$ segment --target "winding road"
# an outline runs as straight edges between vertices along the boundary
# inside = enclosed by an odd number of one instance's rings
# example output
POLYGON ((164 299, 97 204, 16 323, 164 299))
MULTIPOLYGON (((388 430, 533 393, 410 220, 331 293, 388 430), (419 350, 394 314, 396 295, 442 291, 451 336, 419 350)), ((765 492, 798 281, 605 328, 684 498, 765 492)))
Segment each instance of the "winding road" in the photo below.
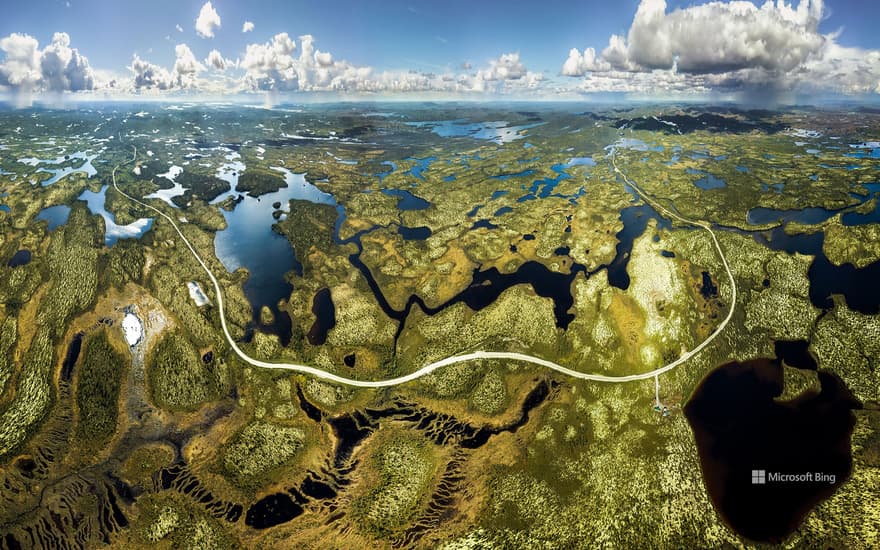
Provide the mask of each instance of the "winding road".
POLYGON ((646 202, 668 216, 684 223, 702 228, 708 232, 721 259, 730 282, 732 292, 728 314, 715 330, 701 343, 672 362, 656 369, 642 373, 622 376, 612 376, 580 372, 548 360, 522 353, 497 351, 478 351, 452 356, 428 364, 409 374, 389 379, 370 381, 358 380, 341 376, 312 366, 290 363, 273 363, 252 358, 239 347, 228 330, 221 288, 217 279, 172 218, 160 210, 122 191, 117 184, 116 172, 119 167, 134 162, 137 157, 137 148, 133 146, 134 152, 131 160, 114 166, 112 173, 112 182, 116 191, 133 202, 154 212, 169 222, 210 278, 215 290, 223 332, 233 351, 246 363, 262 368, 285 370, 302 373, 339 384, 362 388, 380 388, 400 385, 420 378, 438 369, 455 364, 474 360, 493 359, 509 360, 534 364, 559 372, 573 378, 606 383, 619 383, 650 379, 680 366, 702 350, 722 332, 732 318, 737 298, 737 287, 729 265, 715 234, 708 224, 683 218, 652 200, 618 168, 614 154, 615 148, 611 147, 611 160, 614 171, 646 202))

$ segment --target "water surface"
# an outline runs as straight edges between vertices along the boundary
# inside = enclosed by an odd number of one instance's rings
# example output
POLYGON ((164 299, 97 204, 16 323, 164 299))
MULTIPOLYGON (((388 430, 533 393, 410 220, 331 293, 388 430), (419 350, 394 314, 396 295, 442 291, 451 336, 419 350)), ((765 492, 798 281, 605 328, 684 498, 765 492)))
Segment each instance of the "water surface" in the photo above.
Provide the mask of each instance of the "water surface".
POLYGON ((280 202, 283 214, 289 212, 289 201, 295 199, 304 200, 318 204, 336 205, 333 196, 320 190, 305 179, 305 174, 295 174, 284 168, 272 168, 283 173, 287 186, 256 198, 247 195, 230 211, 222 211, 228 225, 225 229, 216 233, 214 241, 216 255, 230 273, 242 267, 249 271, 249 277, 244 286, 244 292, 252 307, 253 326, 277 335, 285 346, 291 338, 291 322, 288 314, 278 308, 279 301, 289 299, 293 288, 284 275, 292 271, 301 272, 302 268, 289 241, 271 228, 275 224, 273 203, 280 202), (264 305, 272 311, 276 322, 267 326, 260 325, 259 314, 264 305))
POLYGON ((100 191, 96 193, 86 189, 78 198, 86 202, 91 213, 99 215, 104 219, 105 225, 105 245, 109 247, 113 246, 118 239, 139 238, 143 236, 151 227, 153 222, 153 218, 142 218, 126 225, 117 224, 114 216, 107 211, 105 207, 107 187, 109 186, 105 184, 100 191))
POLYGON ((784 386, 783 368, 778 360, 764 358, 722 365, 708 374, 697 388, 683 410, 694 433, 705 485, 713 504, 725 522, 739 534, 753 541, 779 543, 796 530, 807 513, 819 503, 828 498, 849 478, 852 468, 850 438, 856 420, 851 410, 860 406, 839 377, 826 371, 819 370, 820 393, 807 392, 789 401, 778 401, 784 386), (802 481, 773 481, 772 474, 812 475, 802 481), (754 483, 756 471, 764 472, 764 483, 754 483))
POLYGON ((45 208, 39 212, 35 219, 47 221, 49 231, 53 230, 61 225, 67 224, 66 223, 70 213, 70 207, 65 205, 58 205, 45 208))

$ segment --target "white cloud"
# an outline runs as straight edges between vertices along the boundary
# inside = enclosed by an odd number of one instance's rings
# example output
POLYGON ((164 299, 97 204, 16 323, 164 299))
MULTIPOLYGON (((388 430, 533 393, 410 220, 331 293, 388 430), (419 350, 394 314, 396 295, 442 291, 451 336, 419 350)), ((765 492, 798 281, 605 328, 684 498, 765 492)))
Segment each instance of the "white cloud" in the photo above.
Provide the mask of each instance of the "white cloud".
POLYGON ((636 66, 630 61, 627 49, 626 39, 619 35, 614 34, 610 37, 608 46, 602 51, 602 59, 607 62, 616 69, 629 71, 636 70, 636 66))
POLYGON ((797 4, 770 0, 759 6, 744 0, 718 1, 667 11, 666 0, 641 0, 627 36, 611 35, 607 47, 598 55, 591 47, 581 52, 573 48, 562 66, 561 74, 568 76, 587 76, 580 89, 602 88, 620 91, 635 90, 649 92, 656 88, 708 90, 730 92, 759 90, 764 95, 794 92, 870 93, 880 91, 880 51, 843 47, 837 44, 837 34, 820 34, 818 26, 824 15, 824 0, 800 0, 797 4))
POLYGON ((526 75, 526 69, 524 65, 521 61, 518 53, 508 53, 501 55, 498 59, 490 60, 488 68, 478 71, 477 77, 485 81, 506 80, 514 80, 519 79, 526 75))
POLYGON ((195 29, 198 35, 203 38, 214 38, 214 29, 221 27, 221 19, 209 0, 203 5, 195 22, 195 29))
POLYGON ((255 89, 271 90, 276 89, 296 89, 295 73, 292 69, 294 60, 291 54, 296 50, 296 45, 287 33, 279 33, 273 37, 272 41, 262 44, 248 44, 245 53, 240 65, 246 72, 245 77, 249 86, 255 89))
POLYGON ((177 31, 182 33, 184 29, 182 28, 180 24, 176 24, 175 27, 177 31))
POLYGON ((223 71, 230 67, 234 67, 235 63, 232 61, 224 58, 218 50, 212 49, 205 60, 205 64, 218 71, 223 71))
POLYGON ((243 24, 242 29, 242 33, 245 33, 250 32, 254 30, 254 23, 250 21, 245 21, 243 24))
MULTIPOLYGON (((714 2, 667 12, 666 0, 641 0, 626 40, 626 58, 635 66, 648 69, 669 69, 676 60, 679 71, 695 73, 715 73, 756 67, 771 70, 791 71, 819 52, 827 39, 817 31, 823 8, 823 0, 801 0, 796 10, 781 0, 775 4, 768 2, 759 8, 748 1, 714 2)), ((624 68, 619 59, 616 68, 624 68)))
POLYGON ((205 70, 204 66, 198 61, 189 47, 185 44, 178 44, 175 48, 176 58, 172 72, 174 77, 174 81, 177 86, 183 88, 191 88, 196 86, 195 78, 198 73, 205 70))
POLYGON ((135 53, 132 62, 128 69, 133 73, 133 78, 132 85, 135 90, 148 89, 154 89, 165 90, 169 89, 173 86, 174 80, 170 72, 166 69, 162 67, 151 63, 142 59, 135 53))
MULTIPOLYGON (((473 74, 461 74, 454 78, 456 84, 450 91, 450 86, 445 83, 438 88, 447 91, 497 93, 501 94, 538 88, 545 78, 542 73, 529 71, 521 60, 519 53, 506 53, 495 59, 490 60, 487 67, 478 70, 473 74)), ((466 64, 464 68, 469 68, 471 64, 466 64)))
POLYGON ((880 50, 869 50, 851 47, 844 47, 832 42, 827 44, 821 57, 805 64, 804 72, 799 74, 801 87, 806 88, 814 87, 818 90, 829 89, 833 92, 849 94, 875 93, 880 94, 880 50))
POLYGON ((178 44, 175 48, 175 63, 170 71, 165 68, 142 59, 135 53, 129 69, 133 74, 131 85, 132 91, 153 90, 192 89, 200 89, 202 85, 197 75, 206 68, 198 61, 190 48, 185 44, 178 44))
POLYGON ((68 34, 62 32, 53 34, 52 43, 44 49, 41 62, 41 69, 44 85, 49 91, 72 91, 89 90, 94 88, 94 75, 86 58, 79 54, 78 50, 70 47, 70 39, 68 34))
POLYGON ((332 55, 328 52, 322 52, 319 50, 317 50, 314 55, 315 59, 319 66, 324 67, 328 67, 333 65, 333 60, 332 55))
POLYGON ((90 90, 95 88, 94 74, 86 57, 82 56, 77 49, 70 47, 70 36, 62 32, 55 32, 50 44, 40 51, 38 41, 29 35, 14 33, 0 40, 0 48, 5 54, 5 58, 0 66, 0 86, 6 86, 17 92, 25 93, 42 91, 55 92, 90 90))
POLYGON ((569 53, 569 57, 562 66, 561 74, 567 76, 583 76, 589 72, 610 70, 610 64, 602 59, 597 58, 594 48, 586 48, 582 53, 576 48, 572 48, 569 53))
POLYGON ((673 69, 669 70, 656 69, 651 71, 633 72, 612 70, 601 72, 590 72, 577 87, 578 91, 587 93, 598 92, 612 92, 634 94, 649 94, 657 97, 662 96, 705 94, 711 91, 712 86, 705 75, 694 75, 679 73, 673 69))
POLYGON ((344 60, 338 60, 330 53, 316 49, 314 37, 307 34, 299 37, 298 55, 294 55, 298 45, 285 33, 275 35, 270 42, 249 45, 238 66, 246 71, 242 87, 249 90, 280 91, 321 91, 389 93, 403 92, 498 93, 522 92, 538 88, 545 79, 543 74, 527 70, 518 53, 508 53, 489 61, 486 66, 472 74, 456 74, 449 72, 440 75, 415 71, 384 71, 378 74, 370 66, 356 66, 344 60))
POLYGON ((31 89, 35 88, 41 79, 40 64, 41 54, 38 41, 31 36, 26 34, 13 33, 0 40, 0 47, 5 53, 5 61, 0 67, 0 84, 17 88, 31 89))

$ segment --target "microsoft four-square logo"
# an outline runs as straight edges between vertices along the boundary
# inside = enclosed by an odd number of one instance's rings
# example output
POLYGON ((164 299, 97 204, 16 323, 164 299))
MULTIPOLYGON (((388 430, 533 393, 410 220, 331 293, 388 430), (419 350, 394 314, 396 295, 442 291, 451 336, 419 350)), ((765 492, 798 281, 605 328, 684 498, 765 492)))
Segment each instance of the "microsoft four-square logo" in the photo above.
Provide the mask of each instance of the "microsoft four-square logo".
POLYGON ((760 484, 766 484, 766 470, 751 470, 751 481, 753 485, 760 484))

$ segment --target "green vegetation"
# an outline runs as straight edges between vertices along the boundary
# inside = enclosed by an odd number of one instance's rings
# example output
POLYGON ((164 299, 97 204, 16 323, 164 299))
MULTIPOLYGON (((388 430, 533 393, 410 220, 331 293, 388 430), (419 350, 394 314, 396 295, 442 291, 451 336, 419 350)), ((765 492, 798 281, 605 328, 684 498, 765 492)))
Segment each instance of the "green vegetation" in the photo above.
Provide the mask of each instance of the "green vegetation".
POLYGON ((330 251, 335 245, 332 238, 334 225, 337 215, 335 208, 328 205, 318 205, 302 200, 290 200, 289 205, 290 209, 286 219, 276 224, 274 228, 289 240, 301 261, 306 266, 316 269, 321 266, 313 265, 308 260, 313 250, 324 251, 330 251))
POLYGON ((262 475, 288 463, 295 458, 305 444, 306 433, 298 428, 258 421, 248 425, 235 435, 223 451, 223 466, 228 475, 238 484, 245 486, 253 485, 262 475))
POLYGON ((17 336, 17 319, 14 317, 7 317, 0 326, 0 399, 4 396, 7 384, 14 371, 13 351, 17 336))
POLYGON ((498 368, 488 369, 482 380, 478 383, 471 394, 469 403, 476 410, 484 414, 489 415, 497 414, 505 410, 508 402, 508 394, 504 377, 498 368))
MULTIPOLYGON (((109 170, 138 148, 139 175, 129 163, 116 172, 120 186, 139 197, 171 184, 157 175, 174 165, 186 167, 177 181, 191 189, 173 202, 150 201, 174 219, 219 280, 232 336, 247 354, 266 361, 304 363, 363 381, 402 375, 449 355, 480 349, 515 351, 543 357, 586 373, 634 374, 672 361, 710 335, 730 308, 731 288, 708 234, 647 210, 612 170, 607 147, 622 137, 617 121, 663 114, 649 106, 589 113, 541 106, 518 112, 494 106, 401 105, 407 121, 450 119, 536 124, 509 141, 437 135, 396 116, 362 116, 357 105, 287 111, 203 107, 158 111, 149 117, 109 115, 105 110, 0 112, 4 134, 0 165, 0 201, 11 210, 0 215, 0 488, 0 524, 23 526, 34 506, 70 507, 78 521, 54 525, 76 547, 78 527, 92 525, 99 503, 88 490, 71 495, 71 479, 96 488, 107 473, 131 484, 135 501, 119 506, 130 525, 107 535, 112 546, 139 547, 347 547, 613 548, 750 546, 720 522, 705 491, 692 434, 680 411, 702 376, 723 362, 771 355, 775 339, 808 339, 821 367, 838 374, 866 407, 856 413, 852 479, 811 513, 785 546, 872 547, 880 546, 876 524, 880 461, 878 316, 861 313, 839 296, 826 312, 814 306, 810 293, 812 256, 775 251, 762 241, 778 226, 789 236, 824 233, 823 250, 833 264, 866 268, 879 258, 877 224, 843 225, 846 213, 874 213, 878 160, 846 156, 852 144, 875 139, 876 114, 789 110, 781 113, 725 112, 727 119, 746 120, 744 130, 625 131, 614 156, 621 168, 662 206, 725 227, 717 232, 740 291, 731 324, 702 352, 660 378, 659 396, 670 416, 654 413, 654 380, 612 385, 584 383, 515 362, 481 361, 457 364, 396 388, 359 390, 292 373, 247 366, 235 356, 221 331, 216 291, 169 222, 159 217, 145 237, 104 246, 103 221, 76 198, 109 182, 109 170), (275 320, 270 309, 253 310, 243 290, 247 270, 229 273, 216 256, 214 242, 236 200, 208 204, 230 186, 214 174, 238 159, 245 165, 237 190, 257 197, 286 185, 277 165, 304 174, 345 209, 338 235, 359 241, 341 246, 333 239, 338 208, 295 199, 274 230, 289 241, 304 272, 284 274, 294 289, 278 306, 294 323, 290 345, 258 330, 245 342, 255 312, 264 324, 275 320), (197 492, 162 489, 160 471, 173 464, 190 472, 216 497, 247 507, 265 495, 297 488, 307 470, 335 478, 336 499, 311 501, 296 520, 262 531, 219 519, 197 492), (366 276, 349 259, 357 253, 391 308, 400 311, 416 296, 433 309, 473 285, 475 270, 512 274, 529 261, 561 274, 583 265, 570 284, 573 319, 566 330, 558 328, 554 301, 525 284, 514 285, 477 311, 461 301, 432 315, 413 304, 403 325, 384 312, 366 276), (425 427, 398 417, 377 419, 353 451, 349 471, 335 471, 333 416, 399 407, 438 413, 425 427), (478 448, 461 446, 460 425, 504 427, 519 418, 519 404, 541 376, 550 380, 551 394, 514 433, 503 431, 478 448), (77 174, 42 187, 49 175, 17 158, 56 158, 61 149, 96 152, 97 177, 77 174), (628 207, 641 210, 626 267, 631 282, 626 290, 610 285, 607 266, 616 258, 628 207), (808 208, 844 209, 819 222, 750 224, 749 212, 756 206, 786 210, 808 208), (329 288, 337 320, 322 346, 307 344, 315 292, 329 288), (115 351, 121 314, 131 304, 144 322, 145 340, 129 354, 115 351), (57 377, 66 334, 87 333, 72 387, 57 377), (71 205, 69 221, 50 231, 37 213, 51 205, 71 205), (385 191, 408 191, 427 202, 407 211, 385 191), (295 384, 324 415, 317 423, 301 410, 295 384), (197 308, 185 285, 198 280, 212 304, 197 308), (18 250, 32 251, 32 262, 12 269, 5 262, 18 250), (705 190, 695 185, 707 173, 723 180, 726 186, 705 190), (784 128, 821 128, 826 135, 806 138, 784 128), (298 139, 290 136, 358 136, 358 141, 298 139), (718 295, 702 295, 703 271, 718 295), (127 435, 109 450, 117 424, 127 435)), ((816 388, 816 373, 785 367, 786 399, 816 388)), ((111 189, 105 205, 121 224, 148 214, 111 189)), ((263 200, 267 218, 280 206, 263 200)))
POLYGON ((188 190, 182 195, 174 197, 171 201, 180 207, 186 207, 193 199, 198 199, 205 202, 209 202, 230 189, 229 183, 212 175, 207 175, 194 172, 191 170, 184 170, 175 180, 188 190))
POLYGON ((367 528, 380 535, 391 533, 405 524, 416 513, 423 501, 435 472, 435 465, 429 443, 425 440, 403 435, 399 435, 383 444, 370 460, 368 467, 372 469, 377 477, 375 487, 353 504, 356 513, 367 528))
POLYGON ((169 409, 192 409, 203 403, 216 399, 222 394, 227 384, 225 370, 214 364, 204 364, 189 341, 183 336, 177 333, 169 333, 157 344, 148 362, 149 383, 153 400, 158 404, 169 409))
POLYGON ((22 363, 22 369, 18 377, 14 401, 0 413, 0 460, 5 460, 17 448, 21 445, 43 417, 52 399, 51 390, 48 379, 55 357, 49 327, 42 326, 38 328, 22 363))
POLYGON ((838 266, 846 263, 850 263, 857 267, 862 268, 880 259, 880 227, 876 224, 846 227, 841 224, 838 219, 833 219, 824 226, 825 236, 823 243, 823 250, 831 262, 838 266))
POLYGON ((880 403, 880 318, 861 314, 848 308, 842 300, 837 300, 833 311, 823 316, 817 323, 812 345, 821 366, 839 375, 858 399, 865 403, 880 403))
POLYGON ((83 205, 77 205, 71 209, 68 221, 63 229, 59 229, 49 243, 46 255, 50 274, 50 287, 42 303, 37 318, 38 325, 49 327, 55 340, 60 338, 65 331, 67 323, 75 312, 83 310, 93 303, 98 285, 97 260, 102 239, 98 228, 83 205))
POLYGON ((150 547, 163 543, 170 544, 170 548, 216 548, 231 549, 241 547, 227 533, 222 524, 183 496, 173 492, 165 492, 158 494, 144 496, 139 505, 141 512, 132 526, 130 535, 131 542, 150 547))
POLYGON ((77 435, 85 445, 96 451, 104 447, 116 431, 118 408, 118 400, 122 376, 125 370, 126 359, 115 350, 108 340, 106 330, 101 330, 86 340, 79 365, 76 386, 76 400, 79 412, 78 416, 77 435))
POLYGON ((145 262, 145 257, 143 247, 135 241, 129 240, 123 240, 116 243, 105 257, 106 265, 103 271, 104 276, 111 285, 120 288, 129 282, 141 283, 145 262))
POLYGON ((236 190, 243 193, 247 192, 251 196, 256 197, 276 191, 281 188, 287 186, 282 173, 249 166, 241 175, 240 174, 236 190))
POLYGON ((149 482, 153 474, 161 468, 170 464, 174 458, 174 453, 168 446, 162 445, 149 445, 140 447, 133 451, 126 461, 121 470, 123 478, 134 484, 144 484, 149 482))

